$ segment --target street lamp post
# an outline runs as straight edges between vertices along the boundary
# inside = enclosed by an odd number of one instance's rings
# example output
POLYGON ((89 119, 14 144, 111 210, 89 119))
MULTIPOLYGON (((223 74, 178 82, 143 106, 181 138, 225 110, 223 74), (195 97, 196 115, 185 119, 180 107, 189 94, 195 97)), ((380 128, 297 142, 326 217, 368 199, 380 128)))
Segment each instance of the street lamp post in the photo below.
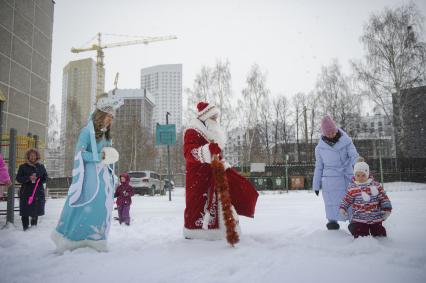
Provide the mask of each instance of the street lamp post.
POLYGON ((382 159, 382 142, 381 135, 379 135, 379 161, 380 171, 380 175, 382 187, 384 186, 383 172, 382 159))
MULTIPOLYGON (((167 150, 168 168, 168 180, 167 185, 169 193, 169 201, 171 201, 171 183, 170 160, 170 147, 168 143, 167 145, 167 150)), ((166 122, 167 126, 169 124, 168 117, 170 115, 172 115, 168 112, 166 112, 166 122)))
POLYGON ((287 194, 288 192, 288 188, 289 190, 288 185, 288 162, 289 156, 287 153, 285 156, 285 172, 286 186, 287 194))

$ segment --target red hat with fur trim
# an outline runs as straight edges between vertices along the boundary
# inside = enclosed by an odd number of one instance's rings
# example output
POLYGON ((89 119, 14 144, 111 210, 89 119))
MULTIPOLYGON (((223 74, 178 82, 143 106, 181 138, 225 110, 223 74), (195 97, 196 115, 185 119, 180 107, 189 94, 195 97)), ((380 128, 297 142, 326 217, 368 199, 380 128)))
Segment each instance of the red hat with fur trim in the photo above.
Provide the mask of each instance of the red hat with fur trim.
POLYGON ((202 121, 205 121, 210 118, 214 116, 219 114, 219 110, 215 105, 200 101, 197 105, 198 115, 197 117, 202 121))

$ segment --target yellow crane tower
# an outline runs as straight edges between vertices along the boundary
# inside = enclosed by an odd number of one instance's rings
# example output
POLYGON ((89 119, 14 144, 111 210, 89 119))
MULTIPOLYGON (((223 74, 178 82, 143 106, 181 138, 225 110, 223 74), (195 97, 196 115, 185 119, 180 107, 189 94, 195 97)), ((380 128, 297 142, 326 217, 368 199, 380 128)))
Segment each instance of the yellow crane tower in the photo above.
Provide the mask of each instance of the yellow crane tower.
POLYGON ((177 39, 177 37, 173 35, 169 36, 155 37, 138 37, 138 39, 128 41, 111 43, 107 44, 102 44, 101 39, 101 33, 97 33, 97 44, 93 44, 91 47, 83 48, 71 48, 71 53, 78 53, 88 51, 97 51, 97 63, 96 61, 97 75, 96 98, 97 99, 100 94, 104 92, 104 75, 103 70, 104 64, 103 59, 104 61, 104 54, 103 49, 130 45, 143 44, 147 45, 148 43, 167 40, 177 39))

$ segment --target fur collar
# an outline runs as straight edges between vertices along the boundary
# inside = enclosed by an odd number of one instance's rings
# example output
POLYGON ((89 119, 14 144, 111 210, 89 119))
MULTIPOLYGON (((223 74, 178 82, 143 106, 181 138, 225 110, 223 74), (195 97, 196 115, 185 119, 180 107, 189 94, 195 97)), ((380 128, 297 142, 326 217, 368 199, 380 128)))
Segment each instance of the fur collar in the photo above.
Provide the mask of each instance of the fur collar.
POLYGON ((194 119, 190 121, 189 125, 185 130, 185 132, 190 129, 194 130, 198 133, 205 139, 209 142, 210 142, 213 140, 217 139, 207 128, 204 124, 203 122, 202 122, 198 119, 194 119))

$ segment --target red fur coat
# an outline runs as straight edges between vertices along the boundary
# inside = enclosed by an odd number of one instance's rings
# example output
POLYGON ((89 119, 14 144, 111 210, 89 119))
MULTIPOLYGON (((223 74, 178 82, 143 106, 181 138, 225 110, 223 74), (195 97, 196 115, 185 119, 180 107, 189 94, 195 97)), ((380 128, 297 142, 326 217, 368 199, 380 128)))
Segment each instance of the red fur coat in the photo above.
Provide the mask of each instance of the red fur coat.
MULTIPOLYGON (((211 155, 208 147, 209 141, 215 139, 200 120, 194 120, 184 134, 184 154, 186 161, 186 206, 184 216, 184 233, 185 237, 192 238, 191 231, 201 229, 203 224, 203 218, 208 209, 210 213, 209 230, 216 230, 220 229, 219 225, 218 204, 218 198, 215 191, 215 186, 210 163, 211 161, 211 155)), ((254 217, 256 202, 258 197, 258 193, 250 182, 245 178, 238 174, 236 170, 225 165, 232 203, 237 213, 237 214, 249 217, 254 217)))

